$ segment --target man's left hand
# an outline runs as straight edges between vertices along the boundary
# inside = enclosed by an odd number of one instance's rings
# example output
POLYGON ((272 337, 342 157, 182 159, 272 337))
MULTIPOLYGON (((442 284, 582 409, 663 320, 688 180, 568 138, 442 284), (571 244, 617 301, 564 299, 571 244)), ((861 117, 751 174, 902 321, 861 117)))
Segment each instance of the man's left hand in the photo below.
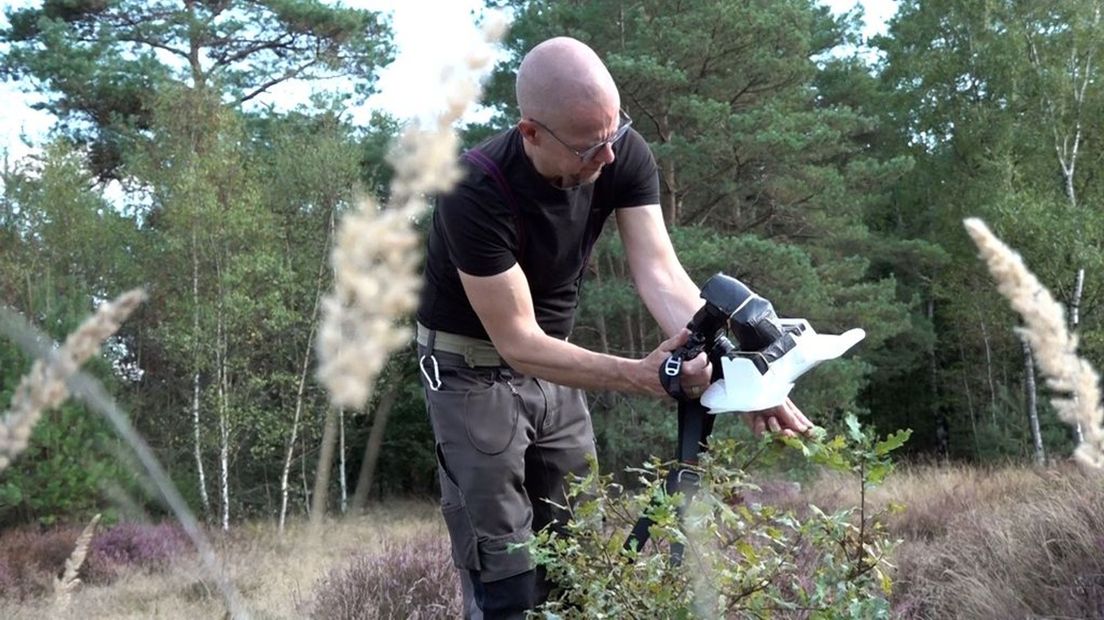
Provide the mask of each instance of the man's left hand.
POLYGON ((751 413, 746 416, 747 421, 757 437, 767 430, 790 437, 794 437, 805 434, 813 428, 813 424, 788 397, 783 404, 773 408, 751 413))

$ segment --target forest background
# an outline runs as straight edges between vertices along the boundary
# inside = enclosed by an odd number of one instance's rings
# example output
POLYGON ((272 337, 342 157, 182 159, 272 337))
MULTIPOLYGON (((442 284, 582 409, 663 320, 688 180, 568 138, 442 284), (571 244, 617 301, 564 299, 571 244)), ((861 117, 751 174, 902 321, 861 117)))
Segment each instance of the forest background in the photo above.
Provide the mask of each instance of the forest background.
MULTIPOLYGON (((492 1, 515 16, 485 101, 493 115, 464 129, 468 146, 516 120, 511 77, 521 54, 547 36, 571 34, 598 50, 620 86, 623 104, 659 161, 663 212, 683 264, 697 282, 725 270, 771 300, 782 315, 808 318, 824 334, 862 326, 868 337, 849 358, 819 368, 796 387, 794 399, 819 424, 836 429, 849 411, 884 432, 913 428, 907 458, 985 464, 1065 458, 1075 439, 1036 390, 1031 356, 1015 332, 1019 320, 999 297, 960 224, 965 216, 982 217, 1015 248, 1068 309, 1084 356, 1098 365, 1104 345, 1101 323, 1103 174, 1100 3, 1081 0, 1036 3, 1005 0, 901 2, 884 35, 862 41, 858 12, 839 15, 810 0, 753 1, 595 0, 586 2, 492 1)), ((45 96, 41 106, 58 119, 43 150, 5 159, 0 175, 0 299, 60 340, 99 302, 135 286, 146 287, 150 300, 122 329, 92 370, 111 390, 193 507, 211 523, 302 514, 308 510, 328 400, 314 376, 319 297, 332 286, 329 259, 335 225, 361 191, 385 198, 390 175, 385 155, 402 122, 383 113, 356 120, 347 111, 369 94, 395 51, 389 21, 380 13, 302 0, 198 2, 51 0, 6 11, 0 67, 4 79, 45 96), (288 79, 340 81, 352 87, 289 111, 250 103, 288 79)), ((162 510, 145 502, 125 449, 98 415, 70 402, 39 422, 29 448, 0 478, 0 526, 85 519, 100 511, 110 520, 162 510)), ((435 494, 435 460, 413 354, 407 349, 390 358, 373 400, 364 411, 341 411, 330 511, 354 510, 373 498, 435 494)), ((591 259, 573 341, 596 351, 642 357, 663 338, 634 293, 616 234, 606 234, 591 259)), ((616 472, 672 450, 676 422, 669 402, 596 392, 590 399, 603 468, 616 472)), ((31 362, 14 343, 0 340, 0 401, 7 402, 31 362)), ((744 432, 734 416, 717 425, 718 435, 744 432)))

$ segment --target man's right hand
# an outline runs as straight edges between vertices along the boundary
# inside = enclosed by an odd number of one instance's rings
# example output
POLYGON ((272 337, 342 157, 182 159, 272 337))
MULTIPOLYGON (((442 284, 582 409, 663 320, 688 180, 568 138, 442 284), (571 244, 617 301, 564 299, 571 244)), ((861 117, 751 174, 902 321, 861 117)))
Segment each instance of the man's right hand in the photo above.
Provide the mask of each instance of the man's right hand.
MULTIPOLYGON (((656 396, 663 397, 668 396, 659 379, 660 368, 664 365, 674 350, 686 343, 690 335, 689 330, 683 328, 679 333, 663 342, 645 358, 639 361, 640 371, 635 381, 640 391, 656 396)), ((704 351, 694 358, 683 362, 681 368, 681 383, 684 393, 696 399, 709 386, 712 373, 712 367, 704 351)))

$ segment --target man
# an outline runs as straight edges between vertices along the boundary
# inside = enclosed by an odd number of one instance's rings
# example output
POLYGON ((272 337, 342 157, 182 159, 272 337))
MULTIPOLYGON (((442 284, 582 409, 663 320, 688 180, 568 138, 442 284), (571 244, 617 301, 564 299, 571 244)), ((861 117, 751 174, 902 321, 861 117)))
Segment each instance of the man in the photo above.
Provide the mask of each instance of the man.
MULTIPOLYGON (((516 126, 486 141, 465 156, 467 175, 454 191, 439 199, 429 234, 424 288, 418 312, 419 355, 430 417, 437 442, 443 513, 452 543, 453 557, 485 618, 519 618, 548 594, 526 553, 510 550, 510 544, 526 541, 535 530, 563 520, 544 499, 564 504, 564 475, 585 472, 587 456, 594 454, 593 432, 583 390, 614 390, 666 397, 659 380, 659 366, 688 335, 684 327, 701 304, 699 290, 678 261, 666 231, 658 203, 658 177, 654 158, 624 112, 612 77, 591 48, 571 38, 555 38, 539 44, 524 57, 517 75, 516 94, 521 117, 516 126), (594 243, 610 213, 615 214, 636 289, 669 339, 642 360, 598 354, 569 343, 581 278, 594 243)), ((753 416, 754 430, 803 434, 812 425, 792 403, 753 416)), ((711 370, 704 354, 682 366, 681 384, 692 397, 707 388, 711 370)))

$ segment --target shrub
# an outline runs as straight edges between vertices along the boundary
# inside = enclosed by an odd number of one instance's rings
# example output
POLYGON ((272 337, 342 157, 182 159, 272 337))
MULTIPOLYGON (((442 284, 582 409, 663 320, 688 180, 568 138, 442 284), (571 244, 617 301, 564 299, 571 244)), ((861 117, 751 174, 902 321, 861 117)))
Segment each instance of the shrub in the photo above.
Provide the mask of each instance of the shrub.
POLYGON ((93 538, 88 559, 82 572, 82 578, 85 582, 102 584, 112 582, 122 571, 131 569, 156 570, 163 568, 175 557, 181 555, 191 547, 184 530, 177 524, 167 522, 159 524, 135 523, 121 523, 99 534, 93 538))
POLYGON ((384 541, 381 551, 358 557, 345 565, 334 569, 315 586, 313 599, 309 602, 307 612, 310 617, 338 620, 378 619, 419 619, 459 617, 462 604, 458 576, 453 567, 447 539, 441 536, 416 538, 407 542, 384 541))
POLYGON ((882 441, 860 428, 853 416, 848 417, 846 434, 824 442, 822 432, 811 441, 765 438, 755 445, 731 440, 716 441, 697 469, 702 483, 685 513, 681 515, 682 493, 668 493, 665 487, 668 466, 654 462, 637 471, 642 489, 631 493, 595 472, 571 484, 572 517, 559 532, 550 528, 540 533, 526 546, 559 587, 542 610, 553 618, 589 618, 796 617, 801 618, 888 617, 891 588, 886 559, 894 546, 884 528, 885 512, 867 513, 864 490, 881 482, 893 467, 887 455, 906 441, 909 432, 899 432, 882 441), (860 488, 861 505, 829 514, 810 506, 807 516, 756 501, 763 494, 749 479, 746 469, 766 454, 785 457, 784 445, 796 449, 810 461, 853 473, 860 488), (651 545, 642 550, 623 548, 624 539, 641 513, 651 518, 651 545), (686 546, 681 566, 671 561, 669 553, 676 543, 686 546))
MULTIPOLYGON (((95 534, 92 539, 89 553, 78 574, 82 582, 92 584, 107 584, 117 578, 124 570, 137 569, 156 570, 164 567, 172 558, 181 554, 190 548, 186 536, 178 524, 166 523, 156 525, 133 523, 124 523, 95 534)), ((60 526, 47 529, 28 527, 7 531, 0 538, 0 595, 22 599, 46 594, 51 591, 54 578, 61 574, 82 530, 82 526, 60 526)))
POLYGON ((79 527, 55 527, 43 530, 28 527, 5 532, 0 539, 0 595, 20 599, 42 595, 51 591, 53 579, 60 574, 74 547, 75 542, 81 531, 79 527))
MULTIPOLYGON (((70 519, 86 523, 93 514, 103 512, 103 488, 119 488, 128 492, 136 488, 135 475, 120 456, 121 444, 105 419, 92 413, 80 404, 66 401, 56 408, 41 412, 27 445, 18 458, 5 468, 0 483, 0 527, 19 525, 35 522, 47 527, 70 519)), ((10 345, 0 342, 0 401, 5 407, 11 403, 23 369, 32 367, 31 361, 10 345)), ((94 359, 90 366, 102 368, 105 364, 94 359)))

